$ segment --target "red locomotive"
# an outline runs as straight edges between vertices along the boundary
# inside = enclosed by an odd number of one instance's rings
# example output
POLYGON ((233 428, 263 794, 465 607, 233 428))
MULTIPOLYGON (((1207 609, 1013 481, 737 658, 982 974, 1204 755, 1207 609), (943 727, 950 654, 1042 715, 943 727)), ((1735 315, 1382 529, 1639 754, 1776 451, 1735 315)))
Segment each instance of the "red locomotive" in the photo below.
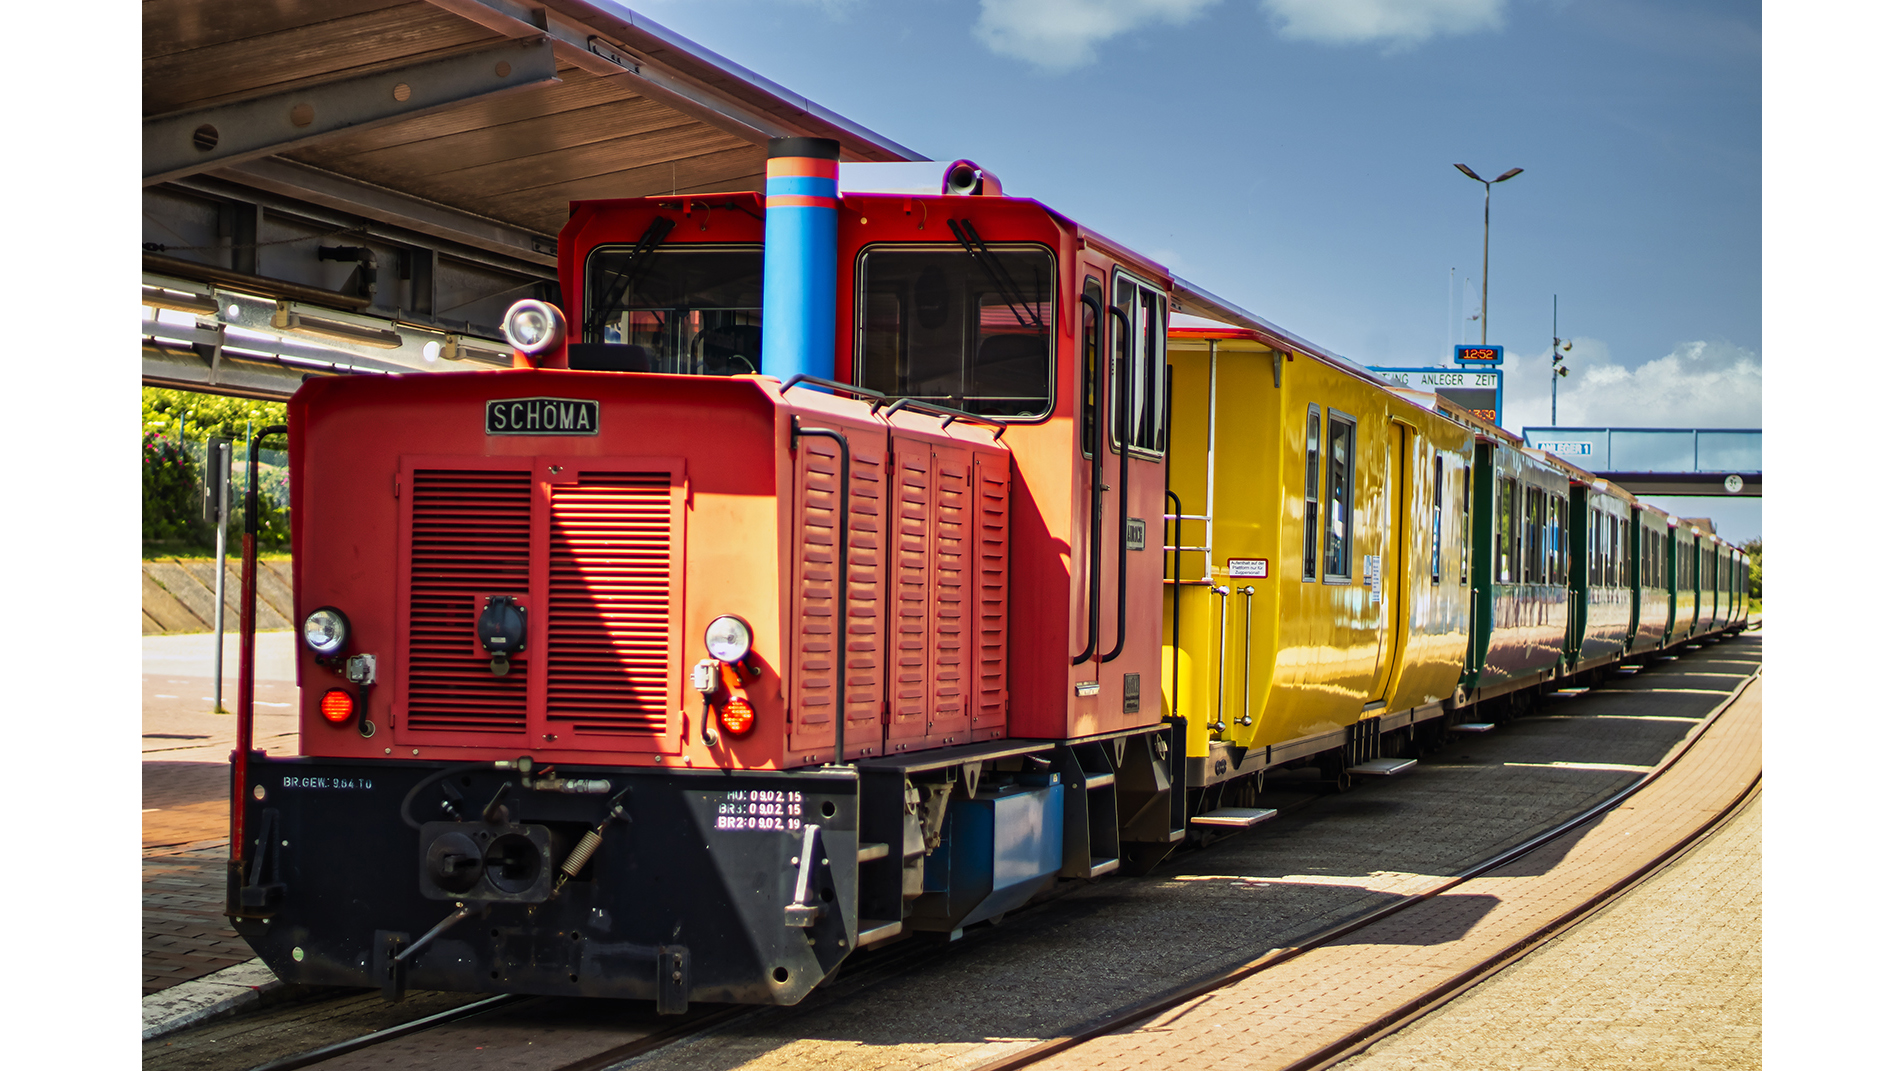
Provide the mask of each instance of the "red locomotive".
POLYGON ((1152 862, 1184 835, 1183 722, 1163 717, 1161 686, 1166 314, 1172 286, 1166 271, 958 163, 935 193, 837 193, 835 144, 785 138, 770 150, 767 192, 577 203, 560 239, 561 306, 521 302, 504 325, 519 354, 515 370, 310 381, 290 404, 302 755, 238 754, 230 915, 268 965, 292 982, 642 998, 674 1011, 693 1001, 793 1003, 826 978, 852 949, 917 930, 952 934, 1023 904, 1053 881, 1152 862))

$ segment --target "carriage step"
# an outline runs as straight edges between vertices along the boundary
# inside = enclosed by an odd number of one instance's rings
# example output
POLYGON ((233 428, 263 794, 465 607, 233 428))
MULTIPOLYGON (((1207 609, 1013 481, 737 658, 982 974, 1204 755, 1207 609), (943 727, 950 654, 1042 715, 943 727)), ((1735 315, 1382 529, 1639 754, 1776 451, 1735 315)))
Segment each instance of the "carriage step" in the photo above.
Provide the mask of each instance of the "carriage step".
POLYGON ((1417 765, 1417 760, 1400 758, 1380 758, 1349 767, 1347 773, 1369 776, 1391 776, 1405 771, 1417 765))
POLYGON ((903 921, 861 920, 868 928, 861 930, 858 934, 856 946, 863 946, 869 943, 896 936, 900 933, 903 927, 903 921))
POLYGON ((1449 726, 1446 731, 1453 733, 1464 733, 1477 734, 1491 732, 1495 727, 1494 723, 1465 723, 1449 726))
POLYGON ((1088 876, 1094 878, 1116 871, 1120 861, 1118 857, 1113 857, 1091 860, 1088 876))
POLYGON ((887 857, 889 853, 889 846, 885 843, 862 843, 858 845, 857 862, 861 864, 887 857))
POLYGON ((1084 779, 1084 787, 1088 790, 1115 785, 1116 776, 1114 772, 1105 772, 1103 773, 1087 774, 1084 779))
POLYGON ((1195 816, 1190 819, 1192 825, 1235 829, 1250 828, 1277 816, 1278 811, 1273 809, 1236 807, 1217 808, 1207 813, 1195 816))

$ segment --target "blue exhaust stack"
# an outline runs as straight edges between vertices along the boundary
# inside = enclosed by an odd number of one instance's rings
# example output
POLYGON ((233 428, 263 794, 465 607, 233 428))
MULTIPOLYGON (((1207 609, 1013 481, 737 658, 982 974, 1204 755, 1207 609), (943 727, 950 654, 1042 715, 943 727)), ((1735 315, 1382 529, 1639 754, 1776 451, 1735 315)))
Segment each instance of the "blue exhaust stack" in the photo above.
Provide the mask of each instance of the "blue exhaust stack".
POLYGON ((828 138, 790 137, 773 139, 768 146, 763 299, 762 373, 785 380, 796 374, 835 379, 835 332, 839 143, 828 138))

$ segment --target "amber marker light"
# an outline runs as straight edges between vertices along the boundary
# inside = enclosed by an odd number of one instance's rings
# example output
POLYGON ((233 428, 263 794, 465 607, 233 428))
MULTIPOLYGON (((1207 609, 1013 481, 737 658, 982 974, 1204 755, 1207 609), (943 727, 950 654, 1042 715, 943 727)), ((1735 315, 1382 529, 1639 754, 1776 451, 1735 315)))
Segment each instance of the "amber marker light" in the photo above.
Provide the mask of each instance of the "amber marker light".
POLYGON ((745 688, 734 663, 724 661, 720 666, 720 676, 731 696, 720 710, 719 721, 728 734, 736 736, 744 735, 751 731, 755 722, 755 712, 745 694, 745 688))
POLYGON ((328 721, 335 724, 343 724, 355 718, 355 701, 349 690, 334 688, 326 691, 322 697, 320 707, 323 717, 328 721))

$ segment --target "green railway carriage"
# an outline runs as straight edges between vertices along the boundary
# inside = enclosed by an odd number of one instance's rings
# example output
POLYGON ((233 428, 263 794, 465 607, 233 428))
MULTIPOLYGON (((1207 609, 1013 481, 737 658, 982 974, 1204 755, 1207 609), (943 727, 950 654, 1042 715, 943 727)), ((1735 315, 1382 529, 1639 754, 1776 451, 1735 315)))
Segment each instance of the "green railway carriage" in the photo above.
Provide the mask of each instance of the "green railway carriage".
POLYGON ((1693 637, 1697 614, 1697 537, 1692 525, 1669 515, 1668 566, 1670 583, 1669 600, 1670 609, 1665 647, 1675 647, 1693 637))
POLYGON ((1583 471, 1558 463, 1571 470, 1568 586, 1571 605, 1566 655, 1568 674, 1590 673, 1620 661, 1627 654, 1632 637, 1638 591, 1636 574, 1638 565, 1631 552, 1631 534, 1637 499, 1626 491, 1583 471))
POLYGON ((1473 554, 1476 562, 1474 599, 1475 611, 1459 703, 1479 701, 1553 680, 1566 673, 1566 645, 1569 625, 1567 519, 1570 491, 1570 476, 1503 431, 1478 430, 1474 480, 1473 554))
POLYGON ((1750 608, 1749 557, 1743 549, 1734 547, 1732 551, 1732 587, 1734 596, 1729 623, 1735 631, 1743 628, 1747 621, 1750 608))
POLYGON ((1710 529, 1709 522, 1696 527, 1698 568, 1695 580, 1698 590, 1694 638, 1703 638, 1718 630, 1720 617, 1718 610, 1720 595, 1718 580, 1719 541, 1710 529))
POLYGON ((1671 567, 1672 525, 1668 514, 1656 507, 1635 501, 1632 509, 1627 553, 1632 563, 1630 569, 1633 610, 1627 646, 1628 654, 1644 654, 1658 651, 1665 647, 1672 617, 1672 574, 1671 567))

